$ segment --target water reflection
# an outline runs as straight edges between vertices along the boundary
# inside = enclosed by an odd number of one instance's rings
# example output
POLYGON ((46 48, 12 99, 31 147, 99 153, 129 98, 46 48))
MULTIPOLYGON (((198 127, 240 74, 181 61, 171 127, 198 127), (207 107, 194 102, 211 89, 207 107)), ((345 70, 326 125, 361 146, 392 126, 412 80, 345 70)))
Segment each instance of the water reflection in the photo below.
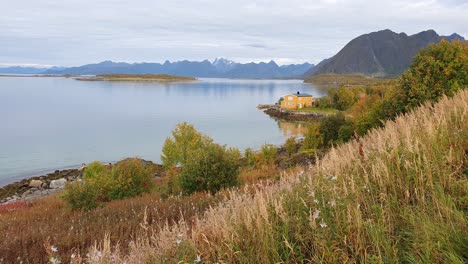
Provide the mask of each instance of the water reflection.
POLYGON ((277 123, 280 130, 285 138, 294 137, 299 138, 303 136, 306 132, 308 123, 306 122, 290 122, 277 120, 277 123))
POLYGON ((211 137, 217 142, 242 149, 249 147, 257 148, 266 143, 277 144, 283 143, 287 137, 303 135, 307 125, 284 122, 277 122, 255 107, 259 104, 275 103, 281 96, 297 91, 309 93, 316 97, 325 95, 327 91, 297 80, 250 80, 204 79, 190 83, 104 82, 79 81, 63 78, 25 78, 4 77, 0 79, 0 120, 2 120, 0 132, 0 185, 7 179, 34 174, 41 170, 54 169, 96 160, 113 161, 126 157, 137 156, 158 162, 163 142, 177 123, 185 121, 194 124, 197 129, 211 137))

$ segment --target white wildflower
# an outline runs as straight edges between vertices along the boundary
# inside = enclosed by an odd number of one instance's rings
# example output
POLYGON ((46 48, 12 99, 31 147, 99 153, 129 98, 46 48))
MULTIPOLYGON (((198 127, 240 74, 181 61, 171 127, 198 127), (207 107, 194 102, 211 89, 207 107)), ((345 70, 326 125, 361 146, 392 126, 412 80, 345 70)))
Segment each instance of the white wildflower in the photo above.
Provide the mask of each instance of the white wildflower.
POLYGON ((49 263, 54 264, 60 264, 61 262, 59 258, 57 257, 52 257, 49 259, 49 263))
POLYGON ((181 239, 177 239, 176 242, 178 246, 182 241, 181 239))
POLYGON ((52 245, 51 247, 51 251, 55 253, 59 251, 58 250, 56 246, 52 245))
POLYGON ((327 226, 327 224, 326 223, 322 221, 320 224, 321 228, 326 228, 327 226))
POLYGON ((312 201, 316 204, 318 204, 320 202, 316 199, 315 199, 312 201))
POLYGON ((333 176, 329 179, 333 181, 337 180, 337 176, 333 176))
POLYGON ((313 218, 314 220, 319 218, 320 212, 321 211, 316 209, 313 214, 313 218))
POLYGON ((336 201, 334 200, 330 201, 328 203, 331 207, 335 207, 336 205, 336 201))
POLYGON ((196 263, 200 263, 201 261, 201 256, 199 255, 197 255, 196 259, 193 261, 196 263))

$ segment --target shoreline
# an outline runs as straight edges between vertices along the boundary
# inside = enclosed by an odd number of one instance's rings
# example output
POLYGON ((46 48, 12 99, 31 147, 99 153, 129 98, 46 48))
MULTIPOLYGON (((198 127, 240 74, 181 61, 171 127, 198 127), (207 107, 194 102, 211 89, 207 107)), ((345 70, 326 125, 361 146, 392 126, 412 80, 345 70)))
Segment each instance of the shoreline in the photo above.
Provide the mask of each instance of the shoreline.
POLYGON ((271 117, 278 119, 282 121, 294 122, 305 121, 316 121, 320 119, 329 115, 324 113, 316 112, 312 112, 314 111, 308 112, 304 111, 304 112, 285 109, 281 108, 277 105, 266 104, 262 104, 257 106, 257 108, 265 113, 271 117))
MULTIPOLYGON (((86 166, 79 168, 79 166, 51 170, 47 170, 51 172, 36 176, 26 177, 4 185, 0 185, 0 206, 12 203, 29 201, 51 195, 52 194, 61 192, 64 188, 66 184, 82 180, 83 172, 86 166)), ((149 160, 139 159, 147 166, 151 166, 155 169, 154 178, 156 179, 164 177, 166 173, 162 165, 149 160)), ((283 144, 275 145, 273 146, 277 147, 278 153, 284 152, 284 148, 283 144)), ((106 167, 115 165, 121 161, 104 163, 106 167)))
MULTIPOLYGON (((51 172, 36 176, 33 176, 16 180, 15 182, 9 183, 0 187, 0 205, 3 205, 15 202, 32 200, 62 191, 67 183, 71 183, 77 181, 81 181, 83 176, 84 167, 80 168, 78 166, 74 168, 69 168, 50 170, 51 172)), ((154 177, 161 177, 164 173, 162 165, 146 160, 141 159, 141 161, 145 163, 146 166, 154 166, 156 171, 154 177)), ((105 167, 118 163, 110 163, 105 167)))
POLYGON ((89 76, 90 77, 83 76, 71 77, 74 79, 80 81, 101 81, 122 82, 164 82, 162 83, 171 82, 194 82, 199 80, 193 77, 179 76, 163 74, 101 74, 103 75, 89 76))

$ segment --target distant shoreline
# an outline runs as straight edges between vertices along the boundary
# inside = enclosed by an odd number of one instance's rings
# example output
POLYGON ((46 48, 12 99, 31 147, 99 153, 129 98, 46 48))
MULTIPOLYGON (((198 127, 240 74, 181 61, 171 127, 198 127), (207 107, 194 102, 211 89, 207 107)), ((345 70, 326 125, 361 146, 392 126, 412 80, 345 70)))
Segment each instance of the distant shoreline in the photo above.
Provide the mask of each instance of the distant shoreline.
POLYGON ((88 77, 82 77, 84 76, 77 77, 73 77, 74 79, 82 81, 117 81, 132 82, 136 81, 153 82, 190 82, 199 80, 193 77, 177 76, 164 74, 102 74, 104 75, 99 75, 88 77))

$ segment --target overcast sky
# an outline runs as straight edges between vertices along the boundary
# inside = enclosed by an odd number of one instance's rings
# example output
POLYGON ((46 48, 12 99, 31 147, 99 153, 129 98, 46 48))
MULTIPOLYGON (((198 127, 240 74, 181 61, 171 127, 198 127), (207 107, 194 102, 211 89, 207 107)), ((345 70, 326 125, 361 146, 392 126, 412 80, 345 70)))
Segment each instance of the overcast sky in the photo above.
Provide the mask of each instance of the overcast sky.
POLYGON ((201 60, 222 57, 242 62, 274 60, 281 64, 308 62, 316 63, 335 54, 350 40, 362 34, 385 29, 412 34, 429 29, 435 29, 439 34, 448 35, 455 32, 468 37, 468 0, 383 1, 369 0, 346 1, 334 0, 265 0, 261 1, 245 0, 226 1, 214 0, 181 1, 175 0, 0 0, 0 65, 24 65, 28 64, 74 66, 106 60, 133 62, 162 62, 166 60, 201 60))

